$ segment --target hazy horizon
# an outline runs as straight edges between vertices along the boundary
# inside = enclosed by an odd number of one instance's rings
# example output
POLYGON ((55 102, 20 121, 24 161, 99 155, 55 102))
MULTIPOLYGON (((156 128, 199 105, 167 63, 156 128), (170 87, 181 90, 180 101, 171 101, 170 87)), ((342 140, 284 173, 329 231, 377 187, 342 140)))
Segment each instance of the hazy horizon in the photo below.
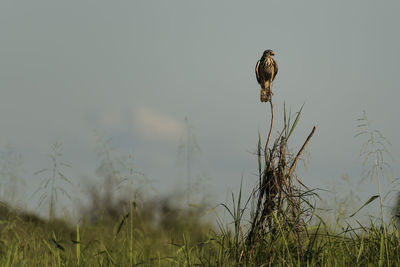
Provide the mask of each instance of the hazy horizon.
MULTIPOLYGON (((219 2, 163 1, 60 1, 3 1, 0 5, 0 96, 0 152, 12 151, 21 155, 23 164, 16 167, 19 174, 25 178, 27 192, 20 196, 32 210, 35 205, 27 201, 41 180, 33 173, 50 165, 50 145, 60 141, 63 145, 62 161, 72 166, 64 171, 80 190, 86 184, 85 177, 95 177, 100 161, 96 156, 97 134, 105 139, 110 138, 122 155, 133 153, 135 169, 145 174, 162 194, 171 192, 185 180, 185 167, 178 155, 179 140, 185 131, 184 118, 188 118, 200 148, 193 160, 191 176, 204 179, 216 203, 223 202, 231 191, 237 191, 242 177, 246 194, 257 181, 257 161, 254 155, 259 130, 265 137, 269 121, 269 106, 259 102, 259 89, 254 72, 255 64, 265 49, 273 49, 280 68, 273 87, 277 126, 282 122, 283 105, 295 112, 304 104, 302 117, 290 143, 295 151, 299 149, 314 125, 318 128, 309 145, 310 156, 305 169, 300 165, 299 174, 306 185, 327 189, 340 184, 341 176, 347 174, 355 185, 360 176, 361 163, 358 159, 362 140, 355 138, 357 120, 365 110, 374 127, 382 132, 392 144, 390 148, 394 159, 393 168, 394 178, 400 177, 398 163, 400 147, 397 101, 400 97, 397 83, 400 40, 398 33, 400 3, 395 1, 384 2, 364 1, 255 2, 223 1, 219 2)), ((362 186, 368 193, 377 191, 374 184, 362 186)))

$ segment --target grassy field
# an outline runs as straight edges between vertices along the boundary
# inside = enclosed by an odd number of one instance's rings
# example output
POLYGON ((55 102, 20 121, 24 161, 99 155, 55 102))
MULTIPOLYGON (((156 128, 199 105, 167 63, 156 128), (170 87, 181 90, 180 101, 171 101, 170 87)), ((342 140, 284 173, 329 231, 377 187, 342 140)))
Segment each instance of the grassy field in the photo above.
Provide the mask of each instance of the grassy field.
POLYGON ((204 210, 197 208, 183 210, 164 205, 160 207, 155 203, 148 203, 142 206, 131 204, 125 215, 121 214, 117 216, 110 211, 104 211, 95 219, 83 221, 76 225, 71 225, 61 220, 45 221, 33 215, 20 213, 10 210, 4 203, 0 208, 0 266, 7 266, 350 266, 398 266, 400 262, 400 250, 399 235, 394 223, 387 228, 362 225, 356 228, 337 226, 335 230, 326 225, 322 221, 314 226, 307 226, 307 230, 301 233, 300 241, 289 231, 281 229, 273 233, 267 231, 252 249, 246 245, 247 227, 236 220, 237 228, 228 225, 215 228, 203 220, 204 210))
MULTIPOLYGON (((49 173, 38 188, 39 202, 47 203, 49 220, 10 207, 7 203, 0 202, 0 266, 400 266, 400 247, 397 216, 398 212, 390 216, 385 215, 380 181, 386 177, 387 169, 385 139, 378 131, 370 129, 365 114, 360 120, 358 136, 367 136, 361 152, 365 170, 363 178, 376 183, 378 194, 373 196, 353 214, 334 213, 338 216, 327 221, 318 211, 319 201, 318 192, 310 189, 301 183, 294 171, 298 159, 314 133, 314 128, 297 154, 292 154, 286 145, 300 117, 301 109, 293 121, 284 114, 284 126, 280 135, 273 141, 270 130, 264 147, 259 137, 256 155, 258 159, 259 182, 250 197, 243 196, 241 190, 238 195, 232 195, 232 201, 213 208, 206 205, 191 205, 175 196, 146 199, 142 197, 115 199, 112 193, 123 171, 104 148, 100 171, 105 179, 106 194, 100 194, 95 189, 88 194, 92 204, 88 207, 80 207, 79 223, 73 225, 70 219, 55 216, 57 194, 69 196, 60 183, 70 183, 62 173, 60 160, 60 144, 55 144, 51 155, 52 167, 42 170, 49 173), (371 216, 369 222, 359 223, 357 216, 358 211, 378 199, 380 210, 379 216, 371 216), (221 212, 227 214, 227 218, 220 219, 221 212)), ((271 103, 271 128, 273 127, 273 108, 271 103)), ((127 175, 132 175, 132 170, 127 168, 127 175)))

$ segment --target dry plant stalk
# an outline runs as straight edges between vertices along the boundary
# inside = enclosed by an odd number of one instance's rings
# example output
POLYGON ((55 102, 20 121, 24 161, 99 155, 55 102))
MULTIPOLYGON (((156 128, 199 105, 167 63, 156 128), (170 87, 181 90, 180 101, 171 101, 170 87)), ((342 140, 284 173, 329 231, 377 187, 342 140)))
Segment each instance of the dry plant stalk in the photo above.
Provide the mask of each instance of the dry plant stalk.
MULTIPOLYGON (((288 151, 287 141, 293 129, 287 130, 290 125, 286 125, 286 118, 284 128, 269 148, 274 119, 274 113, 272 101, 270 101, 271 115, 271 122, 269 131, 264 150, 264 166, 262 167, 260 139, 258 147, 259 169, 259 182, 255 194, 257 203, 250 230, 247 236, 247 246, 250 250, 262 236, 268 232, 273 234, 277 231, 278 227, 291 230, 299 242, 299 234, 303 226, 305 225, 304 220, 307 210, 301 205, 301 201, 304 196, 301 191, 301 187, 297 186, 293 183, 294 178, 300 186, 302 186, 308 190, 308 188, 299 181, 294 172, 295 168, 300 157, 304 151, 315 131, 315 125, 303 145, 295 156, 288 151)), ((292 128, 296 127, 294 122, 292 128)))

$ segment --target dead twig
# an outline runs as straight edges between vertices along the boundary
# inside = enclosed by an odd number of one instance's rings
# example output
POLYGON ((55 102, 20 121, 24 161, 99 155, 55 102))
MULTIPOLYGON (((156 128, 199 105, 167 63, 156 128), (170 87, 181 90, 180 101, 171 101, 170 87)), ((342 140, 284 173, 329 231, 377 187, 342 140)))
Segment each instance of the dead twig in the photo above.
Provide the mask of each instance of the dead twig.
POLYGON ((257 203, 254 212, 254 216, 246 240, 246 244, 251 256, 256 245, 260 239, 264 239, 269 232, 273 240, 279 227, 281 233, 283 228, 287 231, 293 233, 297 240, 298 248, 298 253, 302 254, 302 247, 300 237, 301 231, 306 231, 305 227, 304 219, 309 210, 303 203, 308 203, 301 192, 301 187, 308 189, 293 173, 297 164, 298 160, 309 142, 315 131, 316 127, 314 127, 296 156, 294 157, 288 148, 287 141, 290 135, 285 130, 290 128, 290 134, 299 120, 297 115, 295 123, 291 126, 286 124, 286 117, 283 129, 271 145, 271 138, 274 121, 274 110, 272 102, 270 100, 271 118, 270 125, 264 151, 264 166, 261 166, 261 145, 259 140, 258 147, 259 175, 259 183, 254 193, 257 203), (292 181, 297 181, 300 186, 299 188, 292 181), (274 213, 275 219, 271 218, 274 213))
POLYGON ((272 100, 271 98, 269 102, 270 104, 271 114, 271 118, 270 127, 267 140, 266 143, 264 152, 265 158, 266 161, 267 159, 268 147, 271 136, 272 131, 273 127, 274 117, 274 112, 273 107, 272 100))
POLYGON ((315 131, 316 127, 314 126, 311 132, 307 138, 301 149, 300 149, 295 158, 295 159, 292 164, 287 175, 290 176, 292 173, 295 167, 300 156, 303 152, 308 143, 313 135, 315 131))

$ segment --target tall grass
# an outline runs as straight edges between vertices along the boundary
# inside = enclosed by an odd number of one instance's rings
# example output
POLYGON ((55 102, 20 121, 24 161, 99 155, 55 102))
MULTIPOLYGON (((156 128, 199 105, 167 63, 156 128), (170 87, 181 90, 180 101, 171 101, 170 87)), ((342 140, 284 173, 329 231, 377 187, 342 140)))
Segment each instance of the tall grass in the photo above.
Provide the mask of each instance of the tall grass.
POLYGON ((334 218, 344 222, 333 224, 317 214, 318 197, 314 191, 303 184, 295 171, 295 166, 312 135, 313 130, 296 154, 291 154, 286 142, 295 132, 295 127, 299 123, 302 109, 292 118, 284 109, 284 126, 274 138, 270 127, 264 145, 260 134, 256 151, 259 175, 257 186, 252 194, 244 196, 241 183, 238 195, 232 194, 231 201, 212 209, 203 204, 186 206, 171 204, 182 201, 182 196, 172 195, 146 199, 140 193, 122 194, 110 200, 113 190, 119 190, 118 185, 125 182, 124 187, 136 185, 129 179, 135 172, 119 163, 104 149, 99 156, 101 163, 97 173, 104 178, 103 194, 87 191, 87 197, 92 198, 92 205, 81 207, 80 221, 76 224, 55 217, 51 195, 58 182, 65 182, 60 173, 60 145, 53 146, 52 165, 47 171, 43 184, 48 193, 50 220, 10 208, 6 203, 0 203, 0 266, 353 266, 398 266, 400 262, 400 246, 398 228, 395 219, 384 220, 384 199, 381 181, 388 176, 390 164, 386 159, 387 146, 378 131, 362 128, 368 126, 364 119, 360 120, 360 137, 368 137, 360 153, 366 169, 365 176, 377 182, 377 194, 372 196, 348 218, 334 218), (378 224, 371 216, 370 223, 360 224, 358 211, 380 198, 380 214, 378 224), (226 211, 229 215, 227 224, 216 215, 216 224, 205 220, 205 215, 219 209, 226 211), (357 221, 356 227, 347 221, 357 221))
POLYGON ((36 172, 35 175, 46 174, 39 185, 38 189, 32 195, 40 194, 38 205, 41 209, 47 202, 49 211, 48 215, 50 220, 54 219, 55 213, 55 208, 57 200, 60 194, 67 197, 71 201, 71 195, 63 188, 66 186, 59 183, 67 183, 72 185, 71 181, 64 175, 62 171, 62 167, 70 167, 69 165, 60 161, 60 157, 62 156, 62 144, 58 142, 51 146, 52 153, 48 155, 52 163, 50 168, 42 169, 36 172))

